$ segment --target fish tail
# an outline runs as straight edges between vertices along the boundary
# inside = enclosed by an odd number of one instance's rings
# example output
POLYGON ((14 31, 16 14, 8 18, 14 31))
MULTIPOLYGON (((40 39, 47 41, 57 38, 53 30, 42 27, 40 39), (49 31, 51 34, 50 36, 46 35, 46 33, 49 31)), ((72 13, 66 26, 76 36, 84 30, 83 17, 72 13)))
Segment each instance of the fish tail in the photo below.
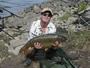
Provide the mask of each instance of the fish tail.
POLYGON ((24 52, 25 57, 29 52, 29 50, 25 48, 21 48, 19 52, 21 53, 24 52))
POLYGON ((28 48, 27 50, 26 48, 24 51, 24 56, 28 56, 27 55, 29 52, 28 48))
POLYGON ((26 48, 21 48, 19 51, 20 53, 24 51, 25 49, 26 48))

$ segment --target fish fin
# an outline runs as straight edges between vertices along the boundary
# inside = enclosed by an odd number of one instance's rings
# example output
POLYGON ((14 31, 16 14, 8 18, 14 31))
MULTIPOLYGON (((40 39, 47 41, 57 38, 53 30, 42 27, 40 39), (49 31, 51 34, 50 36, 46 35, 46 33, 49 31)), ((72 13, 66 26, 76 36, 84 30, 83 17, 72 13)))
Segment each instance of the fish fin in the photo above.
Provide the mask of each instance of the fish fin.
POLYGON ((26 57, 29 52, 29 50, 27 49, 24 50, 24 54, 26 57))
POLYGON ((35 49, 32 47, 29 48, 27 49, 28 48, 24 49, 24 54, 25 56, 33 51, 35 49))
POLYGON ((25 49, 25 47, 22 47, 19 51, 20 53, 24 51, 25 49))
POLYGON ((47 49, 49 48, 45 48, 45 51, 49 50, 47 49))

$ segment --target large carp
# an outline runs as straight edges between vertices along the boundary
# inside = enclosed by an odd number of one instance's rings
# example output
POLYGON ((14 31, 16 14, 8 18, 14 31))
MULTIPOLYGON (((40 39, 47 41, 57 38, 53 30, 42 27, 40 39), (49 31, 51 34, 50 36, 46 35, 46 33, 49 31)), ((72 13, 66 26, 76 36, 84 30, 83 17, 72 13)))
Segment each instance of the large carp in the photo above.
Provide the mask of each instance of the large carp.
POLYGON ((34 47, 34 43, 37 42, 41 43, 42 47, 45 48, 51 47, 56 41, 65 42, 67 40, 66 37, 63 36, 58 34, 46 34, 42 35, 35 37, 27 42, 25 45, 26 46, 23 46, 20 50, 20 52, 24 51, 30 47, 34 47))

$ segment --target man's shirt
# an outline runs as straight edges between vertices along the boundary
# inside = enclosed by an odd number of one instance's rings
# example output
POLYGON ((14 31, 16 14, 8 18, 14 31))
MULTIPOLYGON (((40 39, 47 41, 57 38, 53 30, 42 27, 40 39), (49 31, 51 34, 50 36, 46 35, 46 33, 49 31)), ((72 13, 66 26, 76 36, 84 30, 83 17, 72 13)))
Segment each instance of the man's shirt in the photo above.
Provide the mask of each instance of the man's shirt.
POLYGON ((55 33, 56 31, 55 25, 51 22, 49 22, 45 31, 46 32, 43 32, 40 24, 40 20, 36 20, 38 21, 34 21, 30 26, 30 28, 28 40, 29 40, 35 37, 40 35, 45 34, 55 33))

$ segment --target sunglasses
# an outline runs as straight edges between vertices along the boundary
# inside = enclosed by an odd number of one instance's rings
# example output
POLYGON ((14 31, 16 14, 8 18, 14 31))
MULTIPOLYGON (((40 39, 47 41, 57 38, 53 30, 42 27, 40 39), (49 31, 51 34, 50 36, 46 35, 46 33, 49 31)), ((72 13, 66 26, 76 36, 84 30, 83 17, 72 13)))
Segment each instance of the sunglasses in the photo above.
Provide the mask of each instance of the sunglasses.
POLYGON ((41 15, 51 17, 53 16, 49 13, 50 14, 45 13, 41 13, 41 15))

